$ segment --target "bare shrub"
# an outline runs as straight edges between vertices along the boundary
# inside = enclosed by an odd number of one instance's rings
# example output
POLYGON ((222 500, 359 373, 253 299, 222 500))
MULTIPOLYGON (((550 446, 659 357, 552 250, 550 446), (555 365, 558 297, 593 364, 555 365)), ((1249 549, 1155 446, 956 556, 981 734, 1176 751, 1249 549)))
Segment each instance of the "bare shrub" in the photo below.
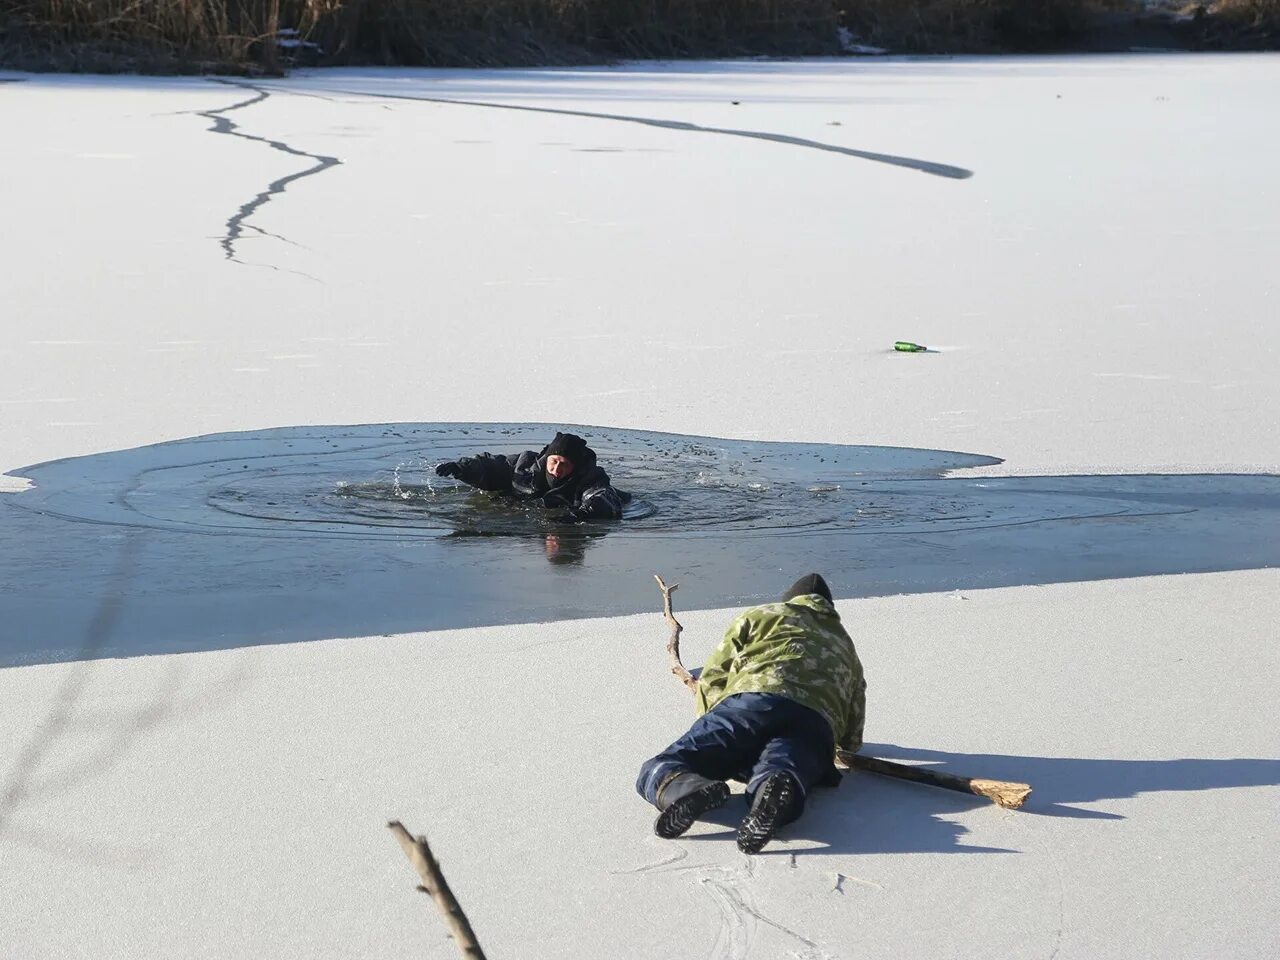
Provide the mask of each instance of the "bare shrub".
POLYGON ((866 42, 878 46, 924 52, 1045 49, 1060 46, 1086 30, 1097 13, 1135 5, 1128 0, 957 0, 848 0, 843 4, 845 25, 866 42))
POLYGON ((640 57, 837 53, 835 0, 0 0, 0 58, 13 65, 62 69, 226 69, 251 64, 274 72, 280 51, 274 39, 280 27, 298 31, 288 38, 322 54, 325 61, 425 65, 535 64, 640 57))
MULTIPOLYGON (((1152 6, 1136 0, 0 0, 0 63, 31 69, 176 71, 183 72, 251 70, 275 72, 301 54, 316 62, 422 65, 535 65, 652 57, 838 54, 837 28, 843 26, 862 42, 898 51, 938 52, 1064 49, 1111 12, 1113 24, 1152 6)), ((1217 0, 1205 9, 1208 17, 1235 34, 1264 37, 1276 29, 1280 0, 1217 0)))
POLYGON ((170 69, 191 71, 233 68, 255 60, 268 70, 275 70, 277 50, 275 39, 284 9, 293 21, 309 27, 338 7, 342 0, 0 0, 0 51, 14 65, 47 66, 54 69, 170 69))
POLYGON ((1210 5, 1209 12, 1225 21, 1229 22, 1241 29, 1272 33, 1280 31, 1280 0, 1218 0, 1210 5))

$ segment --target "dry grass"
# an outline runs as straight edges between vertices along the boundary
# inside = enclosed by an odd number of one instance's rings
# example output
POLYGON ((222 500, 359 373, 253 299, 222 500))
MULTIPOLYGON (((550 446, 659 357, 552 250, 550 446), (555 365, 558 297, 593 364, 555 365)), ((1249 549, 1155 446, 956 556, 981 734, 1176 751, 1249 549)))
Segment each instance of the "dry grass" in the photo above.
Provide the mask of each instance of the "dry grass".
POLYGON ((170 69, 184 71, 234 68, 253 60, 274 71, 276 46, 263 40, 276 34, 282 6, 305 8, 335 6, 339 0, 306 0, 292 4, 278 0, 0 0, 0 50, 9 64, 57 69, 170 69))
POLYGON ((845 0, 845 24, 868 43, 893 49, 926 52, 1032 50, 1057 48, 1084 32, 1098 13, 1134 6, 1131 0, 910 0, 845 0))
POLYGON ((836 12, 833 0, 342 0, 342 11, 315 30, 313 38, 336 57, 413 64, 493 63, 498 62, 543 63, 571 60, 712 55, 835 53, 836 12))
POLYGON ((1242 29, 1273 34, 1280 33, 1280 0, 1219 0, 1209 5, 1210 12, 1225 21, 1230 21, 1242 29))
POLYGON ((837 53, 835 0, 0 0, 0 62, 56 69, 224 69, 249 66, 271 71, 278 67, 277 45, 268 41, 279 27, 295 29, 322 52, 323 61, 423 65, 539 64, 636 57, 727 56, 761 53, 794 54, 837 53))
MULTIPOLYGON (((286 54, 273 40, 279 28, 293 29, 316 46, 307 48, 320 62, 422 65, 534 65, 651 57, 837 54, 836 26, 845 25, 863 42, 899 51, 934 52, 1036 50, 1068 47, 1101 13, 1136 10, 1138 0, 0 0, 0 64, 38 70, 278 71, 286 54)), ((1239 31, 1260 34, 1276 25, 1280 0, 1218 0, 1210 6, 1211 16, 1239 31)))

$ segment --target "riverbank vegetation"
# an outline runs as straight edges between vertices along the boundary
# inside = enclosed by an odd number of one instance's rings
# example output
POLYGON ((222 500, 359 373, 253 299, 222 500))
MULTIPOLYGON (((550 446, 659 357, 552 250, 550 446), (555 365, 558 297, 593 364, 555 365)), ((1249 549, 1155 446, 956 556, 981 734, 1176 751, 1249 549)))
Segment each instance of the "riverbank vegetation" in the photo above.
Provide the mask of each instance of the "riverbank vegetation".
POLYGON ((1157 0, 0 0, 0 66, 34 70, 277 73, 295 64, 370 64, 444 66, 557 65, 648 58, 835 55, 878 50, 894 53, 985 53, 1146 48, 1203 49, 1275 48, 1280 42, 1280 0, 1217 0, 1199 5, 1157 0))

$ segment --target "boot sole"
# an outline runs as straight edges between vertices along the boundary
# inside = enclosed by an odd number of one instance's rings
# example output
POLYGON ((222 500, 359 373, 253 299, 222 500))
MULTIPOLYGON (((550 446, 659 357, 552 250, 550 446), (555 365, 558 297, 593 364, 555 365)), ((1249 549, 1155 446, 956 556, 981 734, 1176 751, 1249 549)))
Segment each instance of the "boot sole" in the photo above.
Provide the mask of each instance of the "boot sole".
POLYGON ((664 839, 674 839, 684 834, 701 815, 722 806, 727 802, 729 795, 728 785, 721 783, 713 783, 678 800, 659 815, 654 828, 656 835, 664 839))
POLYGON ((795 795, 795 784, 789 776, 782 775, 771 779, 764 784, 751 810, 741 823, 737 835, 737 846, 743 854, 757 854, 774 836, 781 825, 781 818, 790 807, 795 795))

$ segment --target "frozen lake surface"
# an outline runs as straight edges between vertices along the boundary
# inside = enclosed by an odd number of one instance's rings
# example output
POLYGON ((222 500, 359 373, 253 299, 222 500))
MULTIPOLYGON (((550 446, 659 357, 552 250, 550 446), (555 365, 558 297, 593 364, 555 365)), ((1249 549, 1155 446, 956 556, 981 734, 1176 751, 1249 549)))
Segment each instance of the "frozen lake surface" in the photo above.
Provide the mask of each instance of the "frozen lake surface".
POLYGON ((30 958, 456 957, 384 824, 393 816, 429 836, 490 956, 513 958, 994 958, 1269 957, 1280 953, 1280 732, 1276 478, 1280 471, 1280 190, 1280 57, 1270 54, 634 64, 585 70, 309 70, 281 80, 0 75, 0 192, 0 695, 0 955, 30 958), (707 655, 736 611, 816 567, 829 577, 868 674, 868 750, 960 774, 1028 780, 1035 789, 1023 811, 856 773, 750 862, 731 842, 736 803, 674 844, 652 836, 652 812, 630 789, 639 764, 685 729, 690 698, 667 674, 654 570, 675 582, 690 665, 707 655), (637 495, 628 520, 587 533, 435 481, 431 462, 471 449, 537 446, 564 424, 583 424, 619 484, 637 495), (897 339, 927 344, 930 353, 895 354, 897 339))

